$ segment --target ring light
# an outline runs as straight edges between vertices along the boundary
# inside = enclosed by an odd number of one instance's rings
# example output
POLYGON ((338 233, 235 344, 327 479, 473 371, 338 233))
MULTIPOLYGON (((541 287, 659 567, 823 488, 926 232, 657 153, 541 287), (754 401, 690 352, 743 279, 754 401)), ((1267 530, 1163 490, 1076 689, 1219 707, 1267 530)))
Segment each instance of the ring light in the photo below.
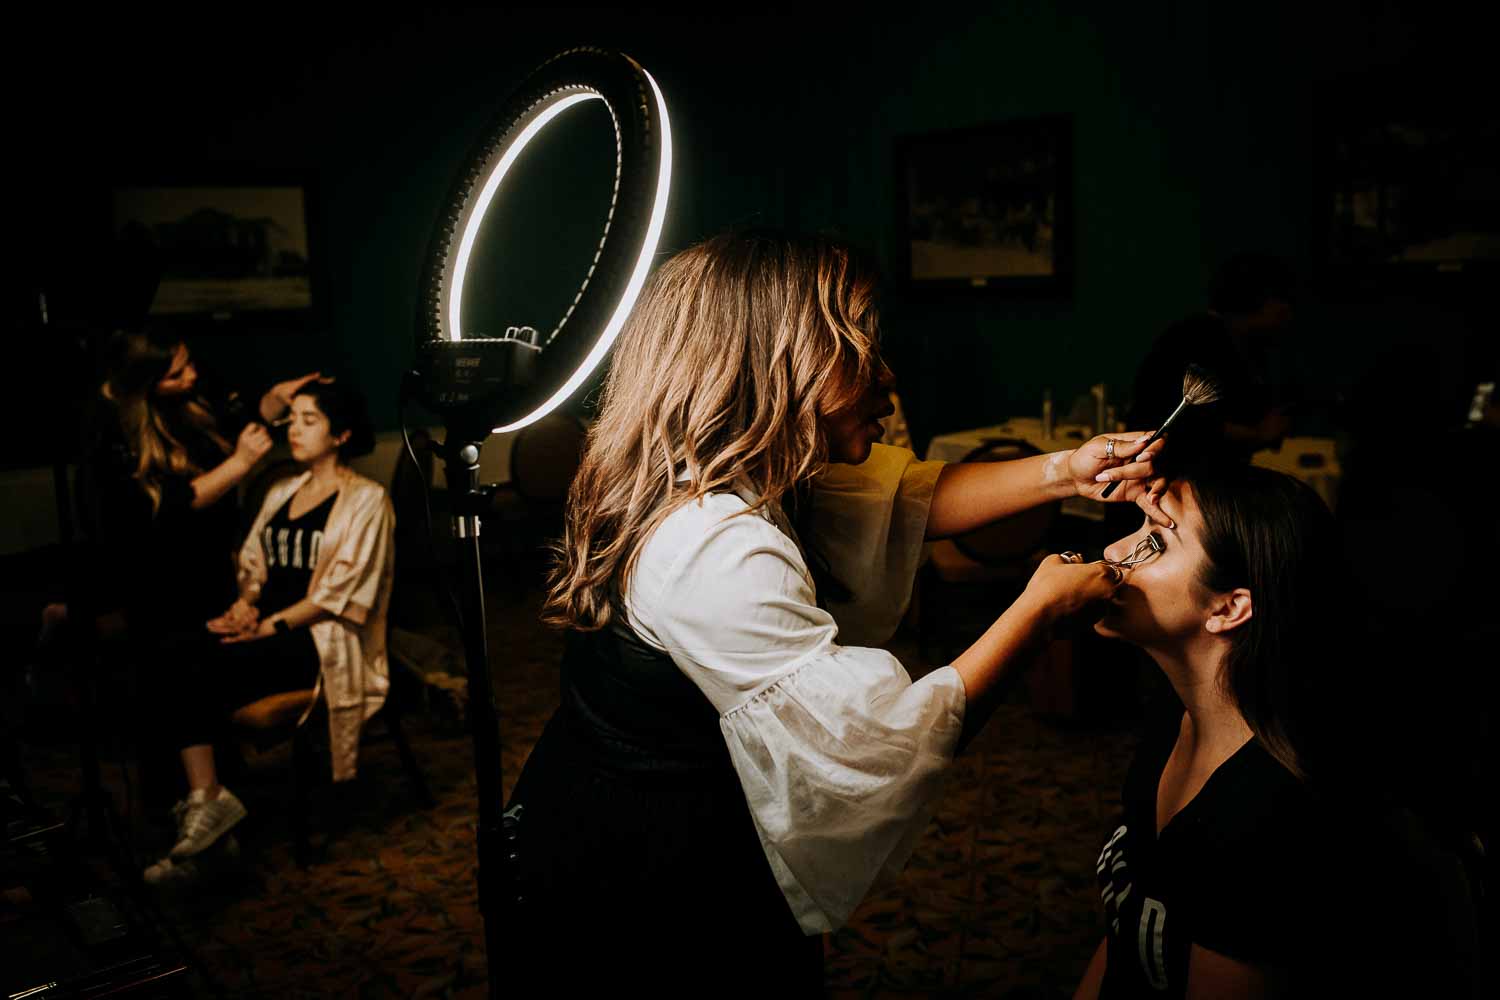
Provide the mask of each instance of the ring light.
POLYGON ((451 191, 431 242, 418 310, 416 360, 401 383, 401 410, 413 395, 446 421, 446 439, 434 448, 444 461, 456 546, 460 585, 455 611, 465 651, 479 813, 477 876, 492 996, 499 995, 501 953, 499 893, 512 891, 499 860, 512 829, 501 815, 500 736, 490 674, 478 532, 489 501, 478 481, 480 451, 489 433, 517 430, 537 421, 568 399, 602 362, 627 319, 648 275, 663 228, 673 159, 670 127, 664 97, 649 73, 626 55, 593 49, 573 49, 548 60, 505 101, 493 127, 469 157, 451 191), (528 326, 509 326, 501 337, 469 333, 463 325, 464 289, 479 277, 471 271, 472 254, 486 217, 513 166, 538 134, 570 109, 594 99, 604 101, 614 127, 615 179, 604 229, 582 284, 546 338, 528 326))
POLYGON ((452 191, 433 240, 418 318, 416 393, 429 408, 477 430, 510 432, 540 419, 575 393, 604 359, 632 309, 649 272, 665 221, 672 160, 670 124, 663 94, 650 74, 627 55, 577 48, 556 56, 537 70, 505 104, 494 127, 469 158, 452 191), (527 327, 511 327, 501 336, 466 333, 462 315, 465 285, 474 278, 469 265, 477 237, 505 179, 530 142, 569 109, 592 100, 604 101, 615 131, 616 169, 610 209, 592 262, 568 309, 545 336, 527 327))

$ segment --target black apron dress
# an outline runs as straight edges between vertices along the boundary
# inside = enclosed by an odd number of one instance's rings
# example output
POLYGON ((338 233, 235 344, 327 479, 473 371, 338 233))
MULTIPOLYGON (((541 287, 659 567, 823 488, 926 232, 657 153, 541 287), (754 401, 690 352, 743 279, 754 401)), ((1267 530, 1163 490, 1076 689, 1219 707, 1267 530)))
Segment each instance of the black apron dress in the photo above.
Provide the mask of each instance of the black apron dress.
POLYGON ((822 987, 822 937, 803 933, 771 871, 711 703, 671 660, 622 626, 589 633, 571 632, 561 671, 561 703, 527 761, 507 808, 506 889, 500 913, 516 951, 499 959, 510 981, 634 985, 665 995, 750 990, 787 996, 819 995, 822 987))

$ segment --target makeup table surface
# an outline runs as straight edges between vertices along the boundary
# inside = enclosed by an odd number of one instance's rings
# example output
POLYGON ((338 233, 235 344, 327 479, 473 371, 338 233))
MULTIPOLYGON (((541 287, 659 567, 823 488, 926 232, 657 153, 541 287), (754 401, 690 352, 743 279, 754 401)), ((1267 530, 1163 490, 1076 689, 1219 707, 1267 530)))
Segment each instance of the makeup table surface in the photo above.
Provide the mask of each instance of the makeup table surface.
POLYGON ((936 436, 929 442, 925 459, 952 462, 960 461, 977 450, 994 441, 1009 439, 1024 441, 1044 453, 1048 453, 1077 447, 1091 436, 1090 427, 1082 424, 1057 424, 1050 435, 1044 435, 1041 420, 1036 418, 1017 417, 995 425, 951 432, 936 436))
MULTIPOLYGON (((987 444, 1003 439, 1023 440, 1045 453, 1073 448, 1092 437, 1091 427, 1080 424, 1057 424, 1050 435, 1043 434, 1041 419, 1018 416, 999 424, 951 432, 933 437, 925 453, 925 459, 959 462, 987 444)), ((1252 456, 1252 464, 1287 473, 1309 484, 1331 508, 1336 505, 1341 469, 1334 437, 1286 437, 1278 449, 1265 449, 1252 456)), ((1095 519, 1102 516, 1101 504, 1080 498, 1065 504, 1063 513, 1095 519)))

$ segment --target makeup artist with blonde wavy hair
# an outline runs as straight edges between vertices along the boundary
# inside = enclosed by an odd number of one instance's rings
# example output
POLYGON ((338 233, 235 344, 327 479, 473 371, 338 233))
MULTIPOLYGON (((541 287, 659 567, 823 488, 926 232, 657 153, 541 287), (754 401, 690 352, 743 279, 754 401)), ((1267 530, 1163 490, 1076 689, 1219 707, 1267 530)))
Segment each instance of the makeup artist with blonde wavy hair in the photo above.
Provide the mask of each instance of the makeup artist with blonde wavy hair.
POLYGON ((958 659, 914 681, 882 644, 893 633, 910 595, 923 541, 961 533, 1035 505, 1079 494, 1097 496, 1109 478, 1125 481, 1111 499, 1132 502, 1148 491, 1153 468, 1142 435, 1087 441, 1076 450, 1006 462, 945 466, 878 443, 894 377, 880 358, 874 270, 848 248, 829 239, 754 232, 717 236, 661 264, 621 334, 569 503, 543 617, 569 634, 561 672, 562 702, 529 758, 508 806, 507 919, 519 936, 506 969, 561 985, 598 977, 665 988, 821 989, 822 933, 842 925, 876 882, 900 871, 926 825, 947 764, 989 715, 1000 678, 1024 662, 1053 624, 1111 597, 1121 574, 1104 564, 1045 560, 1020 598, 958 659))

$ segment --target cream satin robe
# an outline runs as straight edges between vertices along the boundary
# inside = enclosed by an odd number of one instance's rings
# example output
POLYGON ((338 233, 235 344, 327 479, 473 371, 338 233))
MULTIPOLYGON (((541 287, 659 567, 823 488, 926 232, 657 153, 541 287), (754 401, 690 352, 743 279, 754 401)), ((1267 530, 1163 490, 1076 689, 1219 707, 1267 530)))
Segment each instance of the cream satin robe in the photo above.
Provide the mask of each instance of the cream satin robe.
MULTIPOLYGON (((327 704, 333 780, 342 782, 355 776, 361 726, 383 705, 390 684, 386 644, 387 613, 394 572, 394 510, 383 486, 345 468, 338 495, 329 514, 307 596, 332 616, 309 626, 321 665, 317 688, 327 704)), ((268 574, 261 540, 263 527, 311 476, 306 473, 272 486, 239 554, 240 591, 249 601, 257 598, 268 574)))

